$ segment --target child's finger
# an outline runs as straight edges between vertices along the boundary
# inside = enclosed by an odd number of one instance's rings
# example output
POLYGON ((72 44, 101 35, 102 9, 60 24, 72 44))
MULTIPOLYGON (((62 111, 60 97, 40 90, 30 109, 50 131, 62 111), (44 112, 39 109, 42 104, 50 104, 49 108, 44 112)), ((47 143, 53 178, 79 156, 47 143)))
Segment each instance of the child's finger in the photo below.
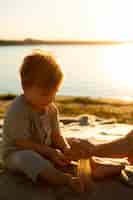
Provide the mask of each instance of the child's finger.
POLYGON ((58 160, 57 164, 61 166, 66 166, 67 164, 67 163, 61 160, 58 160))
POLYGON ((69 164, 71 160, 66 156, 63 155, 61 158, 62 162, 63 160, 64 162, 69 164))

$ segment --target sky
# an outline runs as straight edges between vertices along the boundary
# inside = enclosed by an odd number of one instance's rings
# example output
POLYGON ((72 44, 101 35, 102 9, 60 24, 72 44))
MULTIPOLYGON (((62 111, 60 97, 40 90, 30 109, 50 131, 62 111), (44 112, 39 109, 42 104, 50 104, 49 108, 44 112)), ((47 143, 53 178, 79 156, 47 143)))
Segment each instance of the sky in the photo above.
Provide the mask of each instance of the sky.
POLYGON ((133 39, 133 27, 132 23, 133 18, 133 14, 132 10, 133 4, 132 0, 0 0, 0 38, 5 39, 22 39, 32 37, 32 38, 45 39, 49 40, 52 39, 68 39, 85 40, 129 40, 133 39))

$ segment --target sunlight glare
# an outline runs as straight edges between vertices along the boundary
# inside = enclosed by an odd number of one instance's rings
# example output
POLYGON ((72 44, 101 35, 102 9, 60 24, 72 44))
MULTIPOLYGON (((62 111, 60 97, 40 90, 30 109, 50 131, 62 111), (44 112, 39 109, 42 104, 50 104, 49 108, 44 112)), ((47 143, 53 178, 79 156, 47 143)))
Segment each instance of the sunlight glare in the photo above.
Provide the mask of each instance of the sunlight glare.
POLYGON ((117 86, 123 86, 129 88, 133 88, 133 45, 131 44, 127 44, 125 45, 120 45, 116 47, 112 46, 105 51, 104 54, 104 68, 105 72, 109 75, 112 81, 112 85, 117 86))
POLYGON ((133 102, 133 98, 129 96, 125 96, 121 99, 125 101, 126 102, 130 102, 128 103, 133 102))

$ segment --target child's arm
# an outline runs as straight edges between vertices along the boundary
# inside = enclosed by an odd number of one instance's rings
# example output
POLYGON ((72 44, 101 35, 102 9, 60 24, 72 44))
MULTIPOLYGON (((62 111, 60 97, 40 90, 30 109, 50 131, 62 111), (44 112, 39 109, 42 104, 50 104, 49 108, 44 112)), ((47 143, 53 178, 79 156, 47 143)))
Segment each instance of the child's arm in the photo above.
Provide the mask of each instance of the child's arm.
POLYGON ((71 148, 67 141, 63 136, 61 133, 59 122, 59 113, 57 108, 53 103, 52 106, 52 135, 51 133, 52 139, 51 137, 52 141, 52 145, 57 148, 61 150, 62 152, 66 152, 65 151, 70 149, 71 148))
POLYGON ((50 147, 44 144, 43 145, 41 144, 36 143, 29 140, 23 139, 19 139, 21 140, 16 140, 15 145, 20 148, 25 150, 26 149, 32 150, 40 154, 46 158, 52 161, 56 164, 63 166, 69 163, 69 159, 68 161, 67 159, 63 153, 62 153, 58 150, 50 147))
POLYGON ((31 141, 27 139, 18 139, 15 141, 15 145, 20 148, 23 149, 33 150, 42 155, 44 155, 49 158, 50 158, 53 152, 53 149, 50 147, 44 144, 43 145, 41 144, 36 143, 31 141))
POLYGON ((63 152, 67 152, 66 151, 71 149, 71 148, 67 141, 63 136, 60 131, 55 131, 57 132, 52 132, 52 143, 54 147, 59 149, 63 152))

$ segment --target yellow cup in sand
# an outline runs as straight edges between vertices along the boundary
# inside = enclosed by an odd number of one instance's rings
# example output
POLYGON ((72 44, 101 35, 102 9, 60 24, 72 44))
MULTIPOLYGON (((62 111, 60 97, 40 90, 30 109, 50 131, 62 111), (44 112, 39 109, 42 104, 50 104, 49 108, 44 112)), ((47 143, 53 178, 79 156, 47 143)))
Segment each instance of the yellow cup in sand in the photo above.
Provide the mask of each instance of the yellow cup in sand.
POLYGON ((80 177, 81 190, 82 192, 89 191, 91 192, 92 191, 93 183, 94 185, 91 175, 92 172, 91 169, 90 159, 81 159, 78 161, 77 170, 77 176, 80 177))

